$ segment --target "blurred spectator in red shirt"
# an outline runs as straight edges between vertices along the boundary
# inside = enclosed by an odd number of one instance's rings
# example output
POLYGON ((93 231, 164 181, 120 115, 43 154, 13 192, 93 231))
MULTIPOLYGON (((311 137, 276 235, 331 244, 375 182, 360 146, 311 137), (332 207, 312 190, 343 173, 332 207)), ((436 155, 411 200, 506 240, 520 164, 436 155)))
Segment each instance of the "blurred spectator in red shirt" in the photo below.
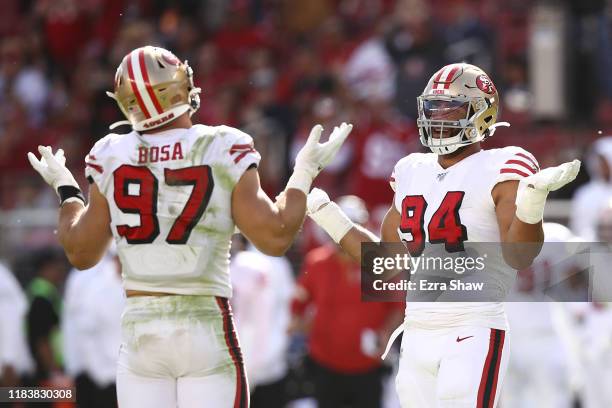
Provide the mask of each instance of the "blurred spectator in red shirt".
POLYGON ((226 67, 241 68, 247 63, 250 51, 255 48, 262 47, 270 44, 265 34, 265 30, 261 27, 253 24, 249 11, 248 2, 240 0, 235 0, 229 10, 231 16, 216 34, 213 41, 217 47, 220 54, 220 59, 226 67))
POLYGON ((36 4, 36 13, 42 20, 45 41, 48 50, 55 64, 68 68, 75 63, 78 57, 90 38, 91 30, 89 18, 90 7, 93 2, 83 2, 76 0, 63 0, 59 1, 43 0, 39 0, 36 4))
MULTIPOLYGON (((298 282, 298 286, 292 308, 294 315, 293 327, 308 326, 308 342, 309 356, 314 367, 315 395, 319 408, 338 408, 348 404, 352 407, 376 408, 381 406, 384 371, 380 357, 390 333, 402 320, 404 303, 366 303, 361 300, 360 265, 334 244, 329 244, 311 251, 306 257, 298 282), (309 320, 307 312, 315 312, 309 320)), ((368 215, 363 201, 354 196, 343 196, 336 202, 355 223, 366 224, 368 215)))

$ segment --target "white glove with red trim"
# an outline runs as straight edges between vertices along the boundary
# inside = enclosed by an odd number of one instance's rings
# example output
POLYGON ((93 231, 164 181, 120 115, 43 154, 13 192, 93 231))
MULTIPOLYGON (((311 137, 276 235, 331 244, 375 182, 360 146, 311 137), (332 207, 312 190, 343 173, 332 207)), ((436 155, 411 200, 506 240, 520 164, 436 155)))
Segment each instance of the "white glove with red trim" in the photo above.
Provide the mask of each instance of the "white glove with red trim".
POLYGON ((339 127, 335 127, 327 142, 323 143, 319 143, 320 138, 323 130, 322 126, 318 124, 313 127, 305 145, 299 152, 295 162, 294 171, 287 184, 286 189, 293 188, 303 191, 306 195, 309 192, 312 182, 322 169, 330 163, 353 128, 351 124, 342 123, 339 127))
POLYGON ((516 215, 519 220, 529 224, 535 224, 542 221, 547 196, 549 192, 557 190, 569 183, 575 179, 579 171, 581 163, 578 159, 571 162, 567 162, 555 167, 548 168, 520 180, 516 198, 516 215))

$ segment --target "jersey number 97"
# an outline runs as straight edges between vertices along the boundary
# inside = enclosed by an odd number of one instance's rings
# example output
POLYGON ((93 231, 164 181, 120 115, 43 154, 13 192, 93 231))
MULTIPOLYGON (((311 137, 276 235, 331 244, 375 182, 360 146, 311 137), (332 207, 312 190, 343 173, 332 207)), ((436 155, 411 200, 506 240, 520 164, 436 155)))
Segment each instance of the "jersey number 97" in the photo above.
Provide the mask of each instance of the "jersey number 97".
MULTIPOLYGON (((117 206, 123 213, 138 214, 140 218, 140 226, 118 225, 116 230, 120 236, 125 237, 129 244, 144 244, 153 242, 160 235, 159 222, 157 216, 158 186, 159 181, 148 167, 128 165, 122 165, 114 171, 114 199, 117 206), (129 188, 131 184, 139 186, 137 194, 130 194, 129 188)), ((214 183, 210 166, 202 165, 177 169, 164 168, 164 183, 170 186, 179 186, 192 185, 192 191, 182 211, 176 219, 166 238, 166 242, 170 244, 185 244, 188 240, 192 230, 196 226, 206 209, 213 191, 214 183)))

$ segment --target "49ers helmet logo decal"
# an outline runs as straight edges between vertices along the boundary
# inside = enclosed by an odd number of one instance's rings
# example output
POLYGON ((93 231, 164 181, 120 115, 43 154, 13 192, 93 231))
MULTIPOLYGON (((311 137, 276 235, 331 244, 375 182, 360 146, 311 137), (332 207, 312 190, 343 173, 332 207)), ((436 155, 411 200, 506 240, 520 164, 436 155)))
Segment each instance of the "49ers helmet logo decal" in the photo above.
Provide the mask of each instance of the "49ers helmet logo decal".
POLYGON ((476 84, 479 89, 485 93, 489 94, 493 94, 497 91, 493 83, 490 78, 486 75, 484 74, 480 74, 476 79, 476 84))
POLYGON ((180 64, 180 62, 176 56, 168 51, 164 51, 162 54, 162 58, 168 63, 175 66, 180 64))

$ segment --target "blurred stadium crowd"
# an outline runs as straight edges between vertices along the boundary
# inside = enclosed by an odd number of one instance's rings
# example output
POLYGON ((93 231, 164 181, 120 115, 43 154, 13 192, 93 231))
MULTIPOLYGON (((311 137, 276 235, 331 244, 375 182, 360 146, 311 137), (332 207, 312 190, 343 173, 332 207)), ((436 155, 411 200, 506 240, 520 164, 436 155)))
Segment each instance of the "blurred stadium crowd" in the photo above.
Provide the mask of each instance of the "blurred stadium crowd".
MULTIPOLYGON (((397 159, 421 149, 415 122, 417 98, 432 73, 444 64, 463 60, 480 66, 492 76, 502 98, 501 120, 509 121, 513 126, 497 133, 484 147, 495 147, 515 144, 530 150, 544 167, 575 157, 588 158, 588 172, 582 171, 574 188, 564 189, 556 197, 574 200, 572 231, 587 240, 597 240, 600 205, 612 198, 612 142, 605 137, 612 124, 612 2, 604 0, 3 0, 0 14, 0 209, 55 209, 55 195, 28 166, 26 153, 41 144, 64 148, 69 166, 83 187, 87 184, 83 175, 83 157, 97 139, 108 133, 108 125, 122 118, 114 102, 103 92, 112 89, 114 71, 126 53, 145 44, 162 45, 190 62, 197 85, 203 89, 201 107, 194 120, 209 125, 229 124, 252 135, 263 159, 259 170, 265 190, 274 197, 285 183, 295 155, 314 122, 329 128, 345 120, 356 127, 336 159, 315 182, 333 197, 351 194, 361 198, 370 214, 369 222, 374 227, 388 207, 393 194, 387 180, 397 159), (560 38, 562 46, 552 58, 546 47, 560 38)), ((2 385, 17 384, 28 371, 29 384, 77 382, 81 389, 94 390, 98 402, 82 402, 81 407, 112 406, 104 395, 113 395, 114 357, 122 292, 112 255, 96 270, 65 281, 69 267, 57 249, 53 228, 31 228, 0 237, 1 255, 11 267, 0 274, 0 374, 2 385), (1 335, 21 331, 14 317, 22 317, 30 328, 21 340, 1 335), (80 348, 67 335, 63 346, 59 336, 77 332, 93 341, 80 348), (35 362, 17 344, 28 343, 35 362)), ((319 248, 325 239, 308 224, 288 261, 271 260, 250 251, 237 259, 236 312, 246 346, 264 329, 270 353, 244 354, 261 372, 248 372, 253 381, 270 387, 255 398, 261 398, 259 406, 273 407, 268 395, 313 396, 316 383, 299 369, 309 325, 304 318, 310 298, 313 304, 322 301, 304 288, 330 293, 324 279, 303 281, 308 268, 347 269, 347 287, 355 267, 330 247, 319 248), (248 298, 260 293, 262 282, 270 282, 269 304, 248 298), (241 314, 256 304, 257 314, 241 314), (267 331, 255 322, 270 324, 267 331), (296 292, 295 279, 302 266, 296 292)), ((335 307, 322 323, 314 323, 319 350, 336 347, 340 353, 351 346, 363 354, 357 368, 339 359, 327 365, 312 358, 310 372, 336 390, 348 387, 333 376, 333 372, 348 372, 368 387, 379 382, 392 368, 384 368, 372 357, 378 348, 376 336, 383 333, 395 310, 363 311, 369 322, 355 320, 340 343, 325 345, 331 338, 329 324, 351 315, 361 302, 351 292, 333 303, 335 307), (361 326, 375 325, 382 332, 361 336, 361 326), (355 376, 353 372, 376 372, 376 376, 355 376)))

